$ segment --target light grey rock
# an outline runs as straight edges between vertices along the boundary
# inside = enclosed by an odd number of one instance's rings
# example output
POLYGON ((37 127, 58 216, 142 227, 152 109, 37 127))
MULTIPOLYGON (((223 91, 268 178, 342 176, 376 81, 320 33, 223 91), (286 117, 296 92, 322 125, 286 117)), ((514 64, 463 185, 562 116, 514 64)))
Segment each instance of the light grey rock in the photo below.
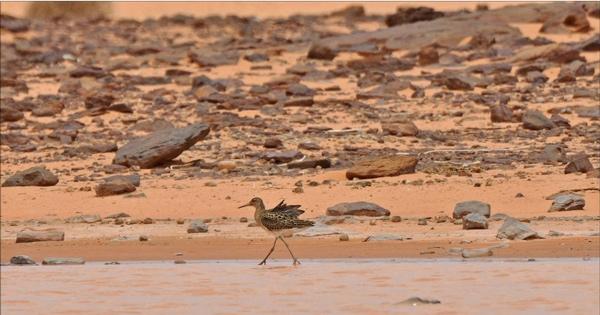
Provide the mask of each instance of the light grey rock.
POLYGON ((390 211, 378 205, 373 203, 360 201, 361 202, 356 202, 340 203, 328 208, 326 212, 327 216, 340 216, 344 215, 367 216, 390 216, 390 211))
POLYGON ((478 213, 486 217, 490 217, 490 213, 491 209, 490 205, 486 203, 479 201, 474 200, 468 201, 460 202, 456 204, 453 213, 453 218, 458 219, 462 218, 470 213, 478 213))
POLYGON ((22 231, 17 233, 16 242, 17 243, 37 242, 42 241, 64 241, 64 232, 57 230, 36 231, 30 230, 22 231))
POLYGON ((582 196, 574 194, 562 194, 555 197, 551 206, 548 212, 562 211, 579 210, 583 210, 585 206, 585 200, 582 196))
POLYGON ((477 249, 463 249, 461 253, 461 254, 463 258, 470 258, 483 257, 492 256, 493 254, 491 248, 481 248, 477 249))
POLYGON ((76 215, 78 216, 73 216, 66 219, 65 220, 66 223, 94 223, 99 222, 103 219, 98 215, 76 215))
POLYGON ((204 221, 200 219, 195 219, 197 220, 192 220, 187 229, 187 233, 204 233, 208 232, 208 226, 204 221))
POLYGON ((519 240, 529 240, 542 238, 538 233, 534 231, 526 224, 521 222, 516 219, 510 217, 505 220, 503 224, 498 231, 496 238, 500 239, 519 240))
POLYGON ((488 227, 488 222, 485 216, 479 213, 470 213, 464 217, 463 218, 463 230, 478 229, 487 229, 488 227))
POLYGON ((24 255, 17 255, 19 256, 15 256, 11 257, 10 262, 10 264, 15 265, 37 265, 35 261, 28 256, 24 255))
POLYGON ((55 258, 51 257, 53 258, 44 258, 42 262, 42 265, 81 265, 85 264, 85 260, 82 258, 77 257, 59 258, 55 258))

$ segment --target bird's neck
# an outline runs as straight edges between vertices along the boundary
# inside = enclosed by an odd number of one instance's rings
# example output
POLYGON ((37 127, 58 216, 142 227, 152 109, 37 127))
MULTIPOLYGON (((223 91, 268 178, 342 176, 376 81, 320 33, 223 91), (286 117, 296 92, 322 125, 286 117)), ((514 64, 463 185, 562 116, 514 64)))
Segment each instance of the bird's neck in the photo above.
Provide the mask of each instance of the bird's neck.
POLYGON ((260 224, 260 215, 266 210, 265 207, 264 203, 261 201, 255 206, 255 210, 254 217, 256 222, 260 224))

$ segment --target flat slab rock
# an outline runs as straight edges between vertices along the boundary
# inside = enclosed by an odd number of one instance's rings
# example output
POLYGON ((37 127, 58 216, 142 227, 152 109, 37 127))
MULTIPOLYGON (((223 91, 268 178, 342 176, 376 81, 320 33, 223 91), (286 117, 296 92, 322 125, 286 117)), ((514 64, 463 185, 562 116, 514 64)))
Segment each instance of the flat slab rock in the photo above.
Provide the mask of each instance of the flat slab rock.
POLYGON ((64 231, 55 230, 39 231, 28 230, 26 231, 21 231, 17 233, 16 242, 17 243, 37 242, 42 241, 64 241, 64 231))
POLYGON ((24 186, 52 186, 56 185, 59 181, 58 177, 48 170, 43 166, 36 166, 16 173, 8 178, 2 185, 3 187, 24 186))
POLYGON ((15 256, 11 257, 10 262, 10 264, 15 265, 36 265, 36 262, 28 256, 24 255, 17 255, 19 256, 15 256))
POLYGON ((150 168, 172 160, 199 141, 205 138, 208 134, 210 129, 208 125, 199 123, 182 128, 170 128, 157 131, 147 136, 132 140, 117 151, 113 163, 128 166, 132 166, 136 165, 142 168, 150 168))
POLYGON ((390 211, 376 204, 368 202, 358 202, 340 203, 328 208, 326 212, 327 216, 342 216, 346 215, 365 216, 370 216, 374 217, 381 216, 390 216, 390 211))
POLYGON ((70 257, 68 258, 44 258, 42 262, 42 265, 81 265, 85 264, 85 260, 83 258, 75 257, 70 257))
POLYGON ((527 225, 521 222, 514 218, 508 217, 498 231, 497 236, 498 239, 521 240, 529 240, 543 238, 538 233, 533 230, 527 225))
POLYGON ((562 194, 555 197, 551 206, 548 212, 562 211, 579 210, 583 210, 585 206, 585 200, 582 196, 574 194, 562 194))
POLYGON ((491 206, 488 204, 480 201, 473 200, 469 201, 460 202, 456 204, 453 213, 453 218, 458 219, 462 218, 472 213, 476 213, 480 214, 485 217, 489 218, 490 216, 491 206))
POLYGON ((395 155, 389 156, 375 158, 358 162, 346 172, 346 178, 351 179, 355 178, 362 179, 366 179, 390 176, 396 176, 404 174, 414 173, 418 161, 416 157, 395 155))

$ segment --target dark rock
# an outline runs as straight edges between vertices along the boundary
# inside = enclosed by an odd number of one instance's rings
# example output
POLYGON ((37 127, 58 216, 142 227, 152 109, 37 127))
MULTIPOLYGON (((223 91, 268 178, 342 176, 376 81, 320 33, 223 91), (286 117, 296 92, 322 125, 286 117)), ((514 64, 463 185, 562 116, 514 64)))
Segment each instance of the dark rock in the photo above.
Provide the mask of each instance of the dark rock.
POLYGON ((81 265, 85 264, 85 260, 82 258, 74 257, 70 257, 68 258, 44 258, 42 262, 42 265, 81 265))
POLYGON ((307 150, 320 150, 321 148, 317 143, 311 142, 303 142, 298 144, 298 148, 300 149, 307 150))
POLYGON ((121 194, 128 193, 132 192, 136 190, 136 188, 130 180, 123 178, 116 178, 109 181, 103 182, 99 184, 95 187, 96 196, 101 197, 121 194))
POLYGON ((85 104, 85 108, 90 110, 99 111, 104 111, 113 103, 115 99, 112 95, 104 93, 96 93, 98 94, 91 95, 87 97, 84 102, 85 104))
POLYGON ((52 186, 56 185, 59 181, 58 177, 51 172, 47 170, 44 166, 36 166, 23 171, 18 172, 7 179, 2 185, 3 187, 22 186, 52 186))
POLYGON ((534 231, 527 225, 511 217, 505 219, 503 224, 498 231, 496 238, 500 239, 519 240, 530 240, 535 239, 542 238, 538 233, 534 231))
POLYGON ((523 128, 533 130, 552 129, 557 126, 541 112, 536 110, 528 110, 523 114, 522 118, 523 128))
POLYGON ((565 168, 564 173, 567 174, 579 172, 584 173, 590 172, 594 170, 594 168, 586 154, 582 152, 575 155, 570 158, 570 161, 565 168))
POLYGON ((364 216, 370 216, 374 217, 383 216, 390 216, 390 211, 376 204, 368 202, 364 202, 359 202, 340 203, 335 205, 327 208, 326 215, 331 216, 343 216, 347 215, 364 216))
POLYGON ((64 241, 64 231, 52 230, 35 231, 33 230, 27 230, 25 231, 21 231, 17 233, 16 239, 16 243, 23 243, 45 241, 64 241))
POLYGON ((133 113, 133 109, 128 105, 124 103, 116 103, 109 106, 108 106, 107 110, 112 111, 124 113, 133 113))
POLYGON ((583 118, 600 119, 600 107, 596 106, 586 107, 581 106, 583 107, 577 107, 575 111, 579 117, 583 118))
POLYGON ((125 180, 131 182, 134 186, 139 187, 140 185, 141 180, 140 175, 136 174, 132 174, 130 175, 115 175, 108 177, 104 179, 105 182, 109 182, 115 180, 125 180))
POLYGON ((19 256, 15 256, 11 257, 10 262, 10 264, 15 265, 37 265, 35 261, 28 256, 22 255, 17 255, 19 256))
POLYGON ((208 232, 208 226, 204 221, 200 219, 195 219, 197 220, 192 220, 187 229, 187 233, 204 233, 208 232))
MULTIPOLYGON (((4 106, 4 104, 0 107, 0 122, 14 122, 20 120, 24 118, 24 114, 20 111, 16 109, 12 106, 4 106)), ((5 102, 3 100, 2 103, 4 103, 5 102)))
POLYGON ((595 52, 600 51, 600 34, 596 34, 590 37, 590 38, 583 41, 578 44, 579 48, 583 51, 590 52, 595 52))
POLYGON ((289 85, 286 91, 287 96, 288 95, 297 96, 313 96, 316 94, 315 90, 314 90, 310 88, 305 85, 298 83, 294 83, 290 85, 289 85))
POLYGON ((283 143, 280 139, 276 138, 267 138, 264 143, 263 146, 266 148, 279 148, 283 147, 283 143))
POLYGON ((296 159, 302 158, 304 156, 301 152, 293 150, 288 150, 290 151, 270 151, 266 152, 262 155, 262 159, 278 164, 291 162, 292 161, 296 159))
POLYGON ((494 122, 512 122, 513 120, 513 114, 512 110, 505 105, 503 104, 497 104, 499 105, 495 105, 490 108, 491 116, 491 121, 494 122))
POLYGON ((117 151, 113 163, 128 166, 137 165, 143 168, 151 168, 174 159, 187 149, 208 135, 209 131, 209 127, 201 123, 197 123, 184 128, 174 128, 161 130, 144 137, 132 140, 117 151))
POLYGON ((558 114, 553 114, 550 118, 551 121, 558 127, 571 128, 571 126, 569 120, 558 114))
POLYGON ((414 7, 410 8, 398 8, 396 13, 386 16, 385 22, 388 27, 405 24, 413 23, 421 21, 428 21, 436 19, 444 16, 444 13, 436 11, 432 8, 424 7, 414 7))
POLYGON ((486 229, 488 228, 488 224, 487 220, 485 216, 479 213, 475 212, 471 212, 462 218, 463 222, 463 229, 465 230, 476 229, 486 229))
POLYGON ((97 78, 101 78, 109 75, 108 74, 107 72, 101 68, 92 66, 80 66, 69 73, 70 77, 75 78, 90 77, 97 78))
POLYGON ((434 299, 428 299, 417 297, 412 297, 410 298, 405 300, 398 303, 397 304, 407 305, 416 306, 426 304, 440 304, 442 303, 438 300, 434 299))
POLYGON ((331 162, 330 160, 325 158, 326 159, 312 159, 296 162, 291 162, 287 165, 289 169, 296 169, 294 168, 302 169, 315 168, 318 166, 322 168, 330 168, 331 166, 331 162))
POLYGON ((453 212, 453 219, 460 219, 471 213, 476 213, 489 218, 490 216, 490 210, 491 208, 489 204, 479 201, 472 200, 474 201, 468 201, 460 202, 456 204, 453 212))
POLYGON ((260 53, 251 53, 253 54, 248 54, 244 56, 244 59, 250 62, 262 62, 269 61, 269 59, 268 55, 260 53))
POLYGON ((0 17, 0 28, 8 31, 14 33, 19 33, 28 31, 30 27, 30 21, 25 19, 21 19, 8 15, 2 14, 0 17))
POLYGON ((330 61, 334 59, 336 57, 337 53, 336 51, 329 47, 321 44, 313 44, 310 48, 308 52, 307 57, 310 59, 328 60, 330 61))
POLYGON ((118 212, 120 213, 115 213, 107 216, 104 218, 108 219, 112 219, 123 218, 130 217, 130 215, 126 213, 122 212, 118 212))
POLYGON ((298 106, 303 107, 309 107, 313 105, 314 101, 312 97, 297 97, 295 98, 291 98, 283 102, 284 107, 298 106))
POLYGON ((362 179, 366 179, 390 176, 396 176, 404 174, 414 173, 417 162, 417 158, 410 156, 401 156, 398 155, 394 156, 389 156, 379 157, 358 162, 346 172, 346 178, 351 179, 355 178, 362 179))
POLYGON ((555 197, 551 206, 548 212, 562 211, 579 210, 583 210, 585 206, 585 200, 582 196, 574 194, 562 194, 555 197))
POLYGON ((426 47, 422 48, 419 52, 418 59, 418 63, 419 65, 424 66, 432 64, 437 64, 439 61, 439 54, 436 48, 429 46, 431 47, 426 47))

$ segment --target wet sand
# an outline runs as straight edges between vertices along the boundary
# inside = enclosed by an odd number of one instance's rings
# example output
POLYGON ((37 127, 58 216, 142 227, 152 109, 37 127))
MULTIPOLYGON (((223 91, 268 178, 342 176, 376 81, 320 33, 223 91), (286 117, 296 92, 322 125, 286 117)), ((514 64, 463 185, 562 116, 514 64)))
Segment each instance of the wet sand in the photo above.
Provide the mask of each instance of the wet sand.
POLYGON ((451 260, 310 260, 295 268, 279 262, 263 267, 255 266, 252 261, 206 261, 175 265, 167 262, 130 263, 106 266, 98 263, 81 266, 55 266, 1 267, 1 291, 3 314, 41 313, 66 314, 104 314, 117 312, 123 314, 195 314, 199 313, 222 314, 250 313, 255 314, 315 314, 319 313, 370 314, 479 314, 489 312, 496 314, 595 314, 600 304, 598 279, 600 272, 598 259, 542 259, 534 261, 492 259, 464 262, 451 260), (438 300, 440 304, 408 305, 400 302, 413 297, 438 300), (45 285, 38 285, 41 278, 45 285))

